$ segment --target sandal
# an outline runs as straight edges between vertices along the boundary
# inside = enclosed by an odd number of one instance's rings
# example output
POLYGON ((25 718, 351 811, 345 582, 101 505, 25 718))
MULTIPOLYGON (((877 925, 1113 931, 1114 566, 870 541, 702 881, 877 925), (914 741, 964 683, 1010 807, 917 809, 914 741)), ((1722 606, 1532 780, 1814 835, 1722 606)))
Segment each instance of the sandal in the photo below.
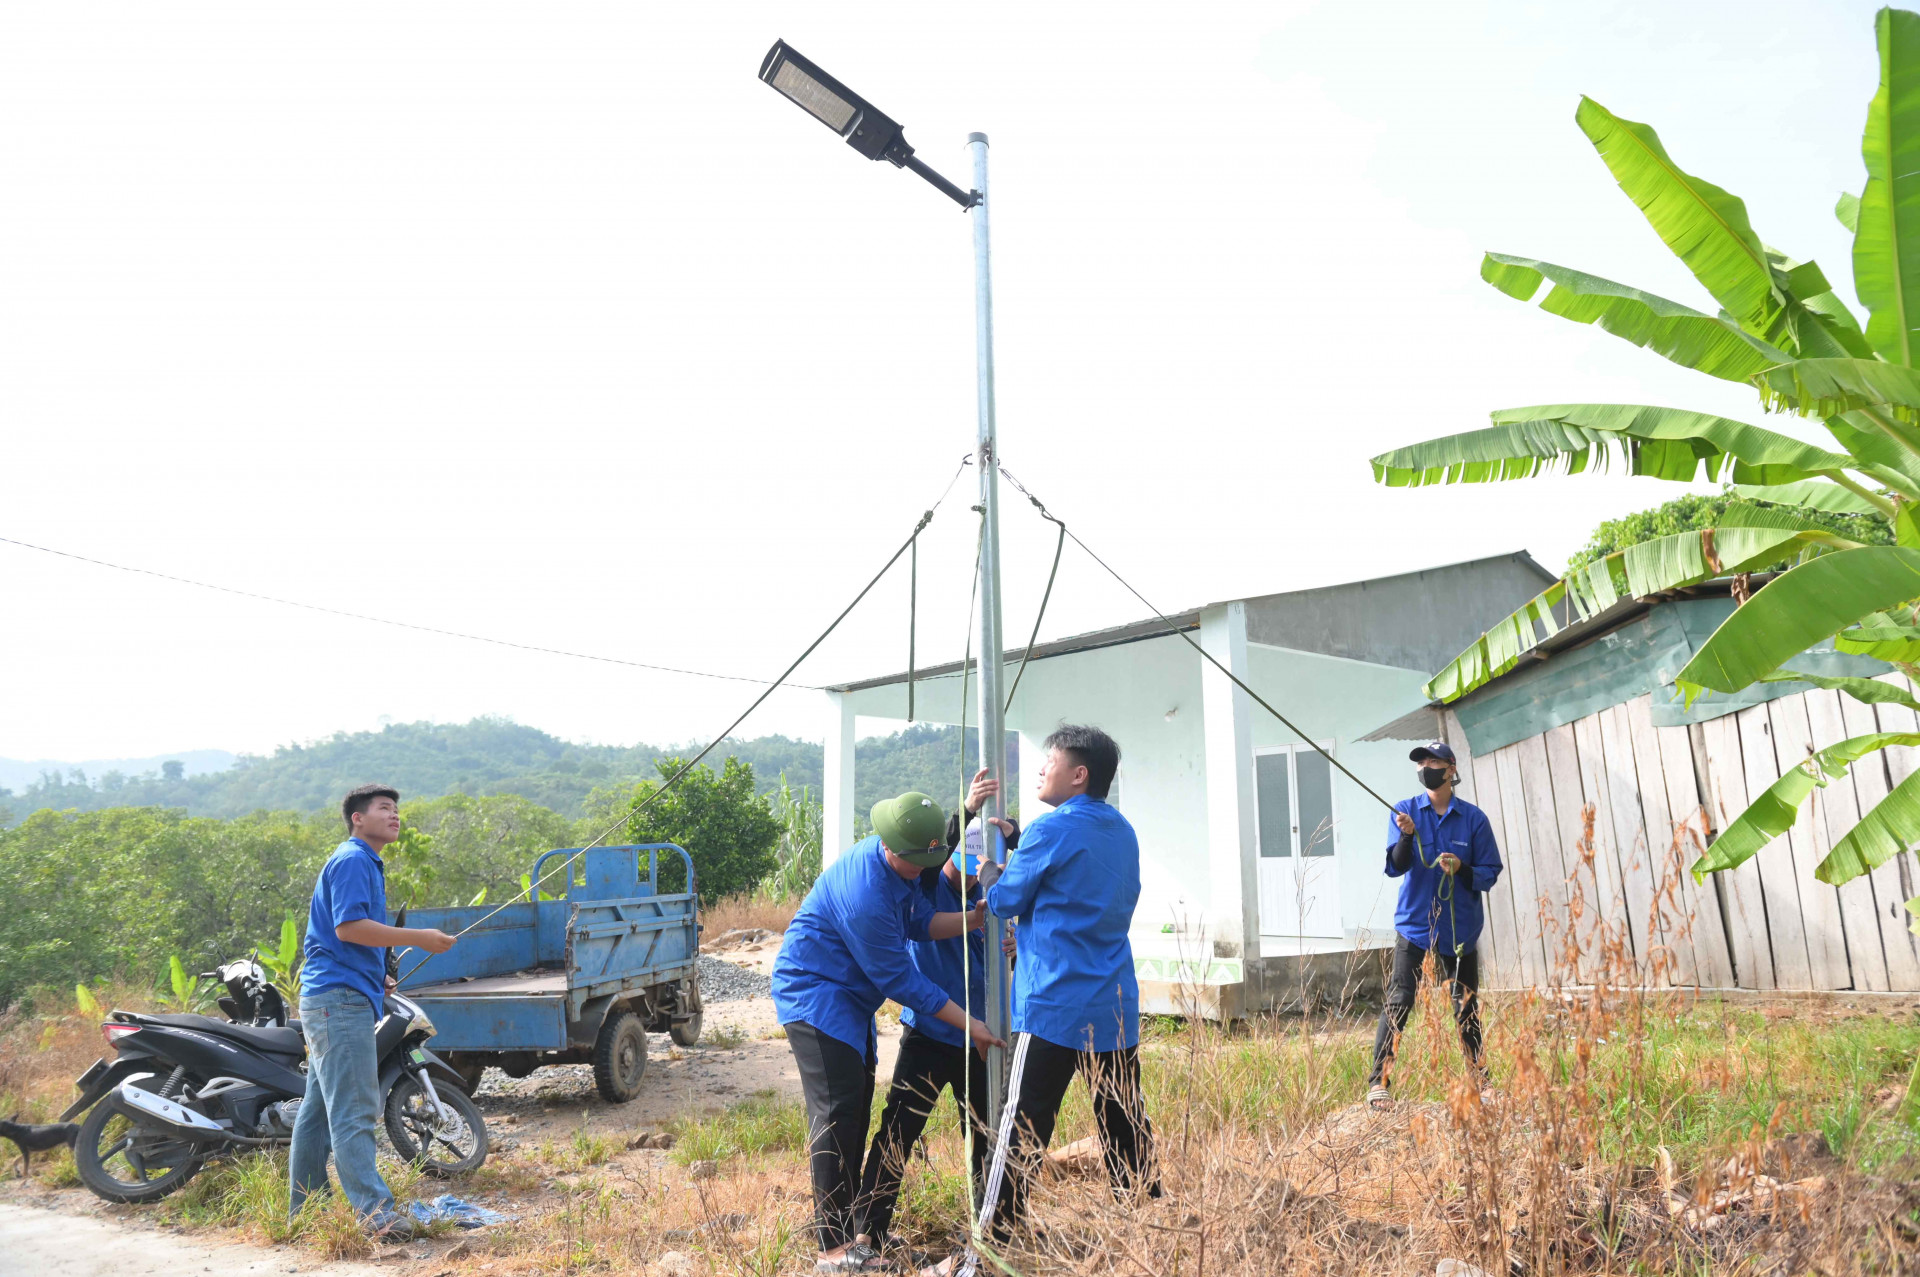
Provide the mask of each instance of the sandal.
POLYGON ((836 1260, 819 1259, 814 1268, 815 1274, 828 1274, 895 1271, 894 1266, 882 1257, 878 1251, 865 1243, 854 1243, 847 1248, 842 1257, 836 1260))
POLYGON ((1367 1102, 1372 1111, 1385 1113, 1392 1110, 1394 1102, 1390 1090, 1384 1086, 1374 1086, 1368 1091, 1367 1102))

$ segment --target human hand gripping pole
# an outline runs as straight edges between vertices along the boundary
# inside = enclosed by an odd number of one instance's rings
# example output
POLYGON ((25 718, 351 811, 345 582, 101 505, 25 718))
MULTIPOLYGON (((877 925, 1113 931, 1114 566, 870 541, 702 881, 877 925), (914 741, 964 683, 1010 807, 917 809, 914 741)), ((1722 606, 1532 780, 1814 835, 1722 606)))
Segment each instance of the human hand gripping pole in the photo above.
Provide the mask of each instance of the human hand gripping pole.
MULTIPOLYGON (((568 869, 580 855, 605 842, 614 832, 628 825, 658 799, 666 795, 738 727, 824 642, 911 547, 929 523, 972 457, 967 457, 932 506, 925 511, 907 538, 837 616, 724 730, 662 785, 573 854, 560 858, 556 865, 503 902, 450 937, 449 945, 508 907, 525 899, 535 899, 538 888, 555 874, 568 869)), ((434 955, 430 952, 398 978, 402 985, 434 955)), ((696 884, 688 882, 689 892, 696 884)))

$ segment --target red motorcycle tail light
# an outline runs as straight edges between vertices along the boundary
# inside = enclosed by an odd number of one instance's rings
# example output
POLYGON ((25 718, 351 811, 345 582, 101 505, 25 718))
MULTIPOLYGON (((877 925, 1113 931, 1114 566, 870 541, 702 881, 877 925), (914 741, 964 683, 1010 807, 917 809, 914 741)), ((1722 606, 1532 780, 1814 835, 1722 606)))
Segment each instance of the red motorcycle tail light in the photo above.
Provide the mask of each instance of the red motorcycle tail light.
POLYGON ((118 1038, 124 1035, 139 1031, 140 1026, 135 1024, 107 1022, 99 1026, 104 1040, 109 1047, 114 1047, 118 1038))

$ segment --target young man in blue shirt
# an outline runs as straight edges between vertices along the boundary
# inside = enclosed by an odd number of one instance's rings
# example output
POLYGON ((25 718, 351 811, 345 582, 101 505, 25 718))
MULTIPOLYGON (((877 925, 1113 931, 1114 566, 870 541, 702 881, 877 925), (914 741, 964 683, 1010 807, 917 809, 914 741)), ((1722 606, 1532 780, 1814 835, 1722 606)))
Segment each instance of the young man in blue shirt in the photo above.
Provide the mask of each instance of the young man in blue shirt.
MULTIPOLYGON (((948 1024, 902 1008, 903 1028, 886 1102, 864 1168, 860 1213, 869 1246, 885 1248, 907 1160, 943 1090, 950 1090, 964 1121, 970 1103, 974 1128, 970 1185, 977 1195, 991 1138, 984 1122, 988 1083, 984 1056, 969 1049, 965 1034, 948 1024)), ((983 895, 977 879, 984 829, 965 824, 1000 787, 983 768, 974 778, 963 812, 948 819, 946 842, 952 856, 941 868, 923 870, 916 885, 936 912, 960 912, 977 907, 983 895)), ((910 943, 909 954, 912 964, 976 1018, 985 1018, 986 950, 984 934, 970 931, 964 973, 960 938, 910 943)), ((1010 849, 1019 846, 1019 828, 1013 821, 997 818, 993 821, 1010 849)), ((1005 948, 1011 954, 1014 940, 1009 933, 1005 948)))
POLYGON ((319 874, 310 904, 299 1004, 308 1051, 308 1083, 295 1123, 290 1154, 291 1214, 298 1215, 308 1197, 328 1191, 327 1160, 331 1151, 343 1191, 364 1225, 383 1236, 400 1241, 413 1235, 413 1219, 396 1213, 393 1195, 376 1168, 374 1131, 381 1115, 375 1027, 384 1012, 387 946, 415 946, 434 954, 447 951, 455 939, 439 930, 387 926, 382 849, 399 838, 398 792, 388 786, 364 785, 347 794, 341 808, 350 836, 334 850, 319 874))
POLYGON ((1152 1135, 1141 1092, 1138 1057, 1140 1003, 1128 932, 1140 891, 1138 838, 1124 817, 1105 801, 1121 757, 1117 743, 1098 727, 1067 725, 1047 737, 1038 798, 1055 809, 1032 820, 1003 873, 991 864, 982 867, 988 908, 998 917, 1018 919, 1020 952, 1012 987, 1012 1026, 1016 1043, 994 1161, 983 1195, 992 1205, 991 1232, 1002 1240, 1024 1218, 1029 1180, 1051 1137, 1061 1103, 1076 1072, 1086 1078, 1109 1178, 1116 1195, 1160 1191, 1153 1165, 1152 1135))
POLYGON ((772 997, 799 1071, 810 1130, 809 1155, 819 1248, 817 1273, 883 1271, 888 1266, 861 1236, 858 1197, 877 1061, 875 1011, 887 999, 967 1034, 977 1050, 1002 1043, 911 962, 908 943, 945 939, 984 926, 984 905, 965 912, 938 913, 917 884, 921 873, 946 861, 945 816, 929 796, 915 792, 876 804, 870 816, 876 834, 856 844, 822 873, 787 929, 772 975, 772 997))
POLYGON ((1380 1112, 1392 1108, 1390 1067, 1413 1005, 1427 953, 1432 953, 1450 994, 1454 1017, 1471 1068, 1478 1076, 1484 1070, 1478 998, 1478 940, 1484 923, 1483 896, 1496 882, 1504 866, 1486 814, 1453 793, 1459 776, 1453 749, 1437 741, 1410 751, 1424 793, 1396 804, 1390 823, 1385 873, 1401 879, 1391 977, 1377 1031, 1367 1102, 1380 1112))

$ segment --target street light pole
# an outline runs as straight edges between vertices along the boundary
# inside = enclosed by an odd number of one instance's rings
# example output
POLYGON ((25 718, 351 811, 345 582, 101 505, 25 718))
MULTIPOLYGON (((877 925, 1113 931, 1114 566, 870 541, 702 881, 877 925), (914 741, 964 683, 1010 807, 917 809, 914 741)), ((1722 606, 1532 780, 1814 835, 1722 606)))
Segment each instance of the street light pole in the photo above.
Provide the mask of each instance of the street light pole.
MULTIPOLYGON (((1000 557, 989 225, 988 138, 979 131, 968 135, 973 175, 973 202, 968 211, 972 222, 976 305, 976 349, 978 418, 977 455, 981 518, 981 572, 979 712, 979 763, 1001 787, 981 808, 983 848, 994 863, 1005 866, 1005 843, 991 819, 1005 815, 1007 790, 1003 692, 1003 662, 1000 557)), ((1009 1037, 1009 969, 1002 947, 1005 920, 989 914, 986 937, 988 1029, 1003 1041, 1009 1037)), ((988 1089, 986 1119, 991 1129, 998 1129, 1007 1082, 1006 1054, 1003 1048, 990 1048, 987 1061, 988 1089)))

